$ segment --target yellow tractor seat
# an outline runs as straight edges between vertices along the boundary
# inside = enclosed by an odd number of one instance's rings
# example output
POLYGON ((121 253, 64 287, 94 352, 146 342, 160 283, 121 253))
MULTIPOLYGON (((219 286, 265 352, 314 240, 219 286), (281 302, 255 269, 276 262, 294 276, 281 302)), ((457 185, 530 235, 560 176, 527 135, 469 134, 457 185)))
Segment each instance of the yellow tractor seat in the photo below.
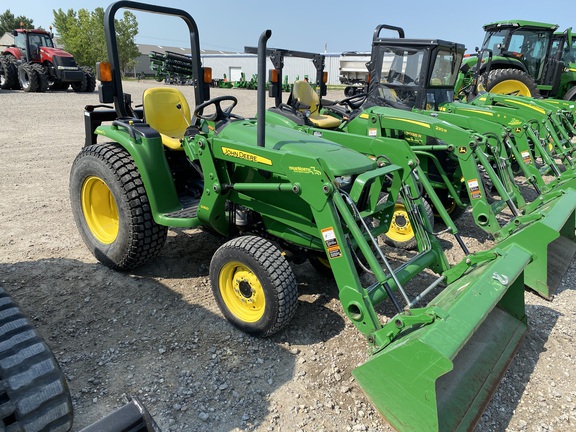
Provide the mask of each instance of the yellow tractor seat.
POLYGON ((308 118, 313 125, 320 128, 332 129, 340 126, 341 122, 340 120, 332 116, 320 114, 320 99, 317 93, 312 88, 308 82, 304 80, 299 80, 294 83, 292 95, 293 99, 304 105, 311 107, 309 108, 300 108, 300 111, 305 111, 309 109, 310 113, 308 118))
POLYGON ((144 119, 150 126, 161 134, 162 142, 165 146, 175 150, 182 150, 181 140, 191 120, 191 115, 190 108, 186 99, 180 91, 174 88, 164 87, 151 88, 146 89, 143 96, 143 101, 144 119), (182 109, 176 108, 179 103, 182 109))

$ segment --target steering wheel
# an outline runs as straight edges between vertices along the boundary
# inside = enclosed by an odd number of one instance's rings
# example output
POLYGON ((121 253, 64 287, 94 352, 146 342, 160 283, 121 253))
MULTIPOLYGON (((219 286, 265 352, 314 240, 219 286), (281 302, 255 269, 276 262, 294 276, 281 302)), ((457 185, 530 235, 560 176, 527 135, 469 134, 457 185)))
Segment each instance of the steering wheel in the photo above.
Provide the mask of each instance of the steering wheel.
POLYGON ((231 112, 238 102, 237 98, 233 96, 226 95, 224 96, 220 96, 209 100, 202 103, 195 108, 193 115, 198 118, 204 120, 208 121, 215 122, 233 117, 236 118, 237 116, 233 115, 231 112), (204 109, 211 105, 215 105, 215 112, 211 114, 207 115, 200 114, 204 109), (232 102, 229 106, 224 109, 221 108, 221 103, 226 101, 232 102))
POLYGON ((336 102, 337 104, 341 105, 345 105, 349 107, 353 110, 358 109, 365 101, 368 96, 368 93, 364 92, 365 93, 359 93, 336 102))

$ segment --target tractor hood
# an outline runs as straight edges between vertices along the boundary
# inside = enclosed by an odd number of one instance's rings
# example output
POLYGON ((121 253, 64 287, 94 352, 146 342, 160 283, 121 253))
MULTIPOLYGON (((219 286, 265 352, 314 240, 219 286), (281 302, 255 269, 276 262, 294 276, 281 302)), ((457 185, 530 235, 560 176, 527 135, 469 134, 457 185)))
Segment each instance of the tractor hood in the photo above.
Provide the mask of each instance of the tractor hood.
POLYGON ((40 48, 40 52, 43 59, 44 60, 48 60, 52 62, 54 57, 70 58, 74 57, 69 53, 59 48, 46 47, 44 46, 40 48))
MULTIPOLYGON (((265 149, 276 150, 280 153, 291 153, 316 159, 321 159, 325 161, 335 176, 358 174, 376 168, 376 162, 364 155, 340 145, 316 136, 303 133, 299 131, 273 125, 266 125, 265 149)), ((217 141, 223 145, 227 142, 233 143, 240 142, 257 147, 256 121, 235 121, 218 132, 217 141)))

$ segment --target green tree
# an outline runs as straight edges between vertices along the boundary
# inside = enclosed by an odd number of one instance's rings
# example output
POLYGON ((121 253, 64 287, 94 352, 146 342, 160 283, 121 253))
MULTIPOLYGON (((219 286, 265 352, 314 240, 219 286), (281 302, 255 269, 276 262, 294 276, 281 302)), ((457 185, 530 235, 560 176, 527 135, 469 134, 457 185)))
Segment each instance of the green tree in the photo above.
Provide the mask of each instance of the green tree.
MULTIPOLYGON (((64 49, 72 54, 80 65, 94 66, 97 61, 108 61, 104 30, 104 8, 97 8, 91 12, 85 9, 81 9, 77 12, 71 9, 65 12, 61 9, 53 10, 54 18, 53 24, 59 36, 59 40, 64 49)), ((140 54, 133 38, 138 34, 138 24, 135 17, 132 13, 125 11, 122 19, 115 21, 121 71, 125 71, 133 65, 135 59, 140 54)))
POLYGON ((34 28, 33 20, 26 17, 22 16, 15 17, 13 13, 11 13, 9 9, 2 14, 0 14, 0 37, 6 32, 11 32, 15 29, 21 28, 21 22, 24 28, 34 28))

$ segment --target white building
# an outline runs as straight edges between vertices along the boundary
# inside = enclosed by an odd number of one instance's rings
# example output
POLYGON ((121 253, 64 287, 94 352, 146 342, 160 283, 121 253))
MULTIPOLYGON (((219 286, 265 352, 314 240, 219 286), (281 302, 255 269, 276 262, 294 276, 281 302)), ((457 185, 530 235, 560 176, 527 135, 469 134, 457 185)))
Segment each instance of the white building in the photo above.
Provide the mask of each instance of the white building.
MULTIPOLYGON (((229 81, 238 81, 243 72, 247 81, 251 79, 252 75, 257 74, 257 55, 235 52, 228 52, 209 50, 201 50, 201 57, 203 66, 212 68, 212 78, 217 79, 224 79, 224 74, 229 81)), ((153 75, 154 73, 150 68, 150 60, 148 56, 152 51, 163 53, 169 51, 186 55, 190 55, 190 50, 176 47, 137 44, 141 55, 136 61, 134 75, 153 75)), ((286 75, 290 83, 298 78, 302 79, 307 76, 314 80, 317 72, 311 60, 285 56, 282 81, 286 75)), ((339 54, 325 54, 325 70, 328 74, 328 84, 339 84, 339 54)), ((268 58, 266 70, 273 69, 272 64, 268 58)))

